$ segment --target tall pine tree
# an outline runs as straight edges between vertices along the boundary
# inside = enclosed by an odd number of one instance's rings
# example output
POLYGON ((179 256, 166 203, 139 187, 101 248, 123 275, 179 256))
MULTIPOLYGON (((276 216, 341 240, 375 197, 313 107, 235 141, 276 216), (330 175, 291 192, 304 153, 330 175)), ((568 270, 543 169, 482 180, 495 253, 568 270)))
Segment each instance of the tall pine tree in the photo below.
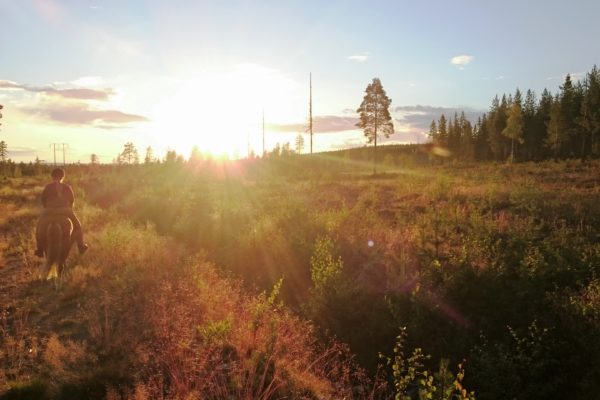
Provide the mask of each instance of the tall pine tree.
POLYGON ((581 141, 581 146, 580 153, 582 161, 590 154, 593 156, 598 154, 597 143, 597 139, 600 134, 600 72, 595 65, 587 75, 584 82, 585 94, 582 102, 580 115, 578 123, 582 130, 581 141))
POLYGON ((568 141, 567 129, 564 127, 566 126, 564 118, 565 118, 561 104, 560 97, 557 95, 552 103, 550 111, 550 118, 547 125, 547 130, 548 134, 545 141, 545 145, 551 150, 556 160, 561 157, 563 153, 562 151, 566 142, 568 141))
POLYGON ((394 132, 394 128, 389 110, 391 103, 391 99, 387 97, 379 78, 373 78, 372 82, 367 87, 365 91, 366 93, 361 104, 357 110, 359 117, 358 127, 362 129, 369 143, 374 143, 373 167, 373 173, 376 173, 377 155, 377 141, 379 134, 387 138, 394 132))

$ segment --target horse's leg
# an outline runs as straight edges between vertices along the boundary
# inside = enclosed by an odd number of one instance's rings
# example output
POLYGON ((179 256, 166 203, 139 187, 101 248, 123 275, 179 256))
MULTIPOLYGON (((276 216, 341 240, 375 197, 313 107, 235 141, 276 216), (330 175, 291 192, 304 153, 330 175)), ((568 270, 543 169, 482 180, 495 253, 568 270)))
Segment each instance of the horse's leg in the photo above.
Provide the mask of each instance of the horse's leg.
POLYGON ((57 267, 58 279, 62 282, 67 260, 74 238, 72 234, 73 230, 72 222, 67 218, 66 221, 62 227, 63 236, 62 239, 62 246, 60 250, 59 261, 58 259, 57 267))
POLYGON ((41 281, 45 281, 48 277, 49 269, 50 271, 50 266, 47 260, 44 260, 41 264, 39 268, 39 278, 41 281))

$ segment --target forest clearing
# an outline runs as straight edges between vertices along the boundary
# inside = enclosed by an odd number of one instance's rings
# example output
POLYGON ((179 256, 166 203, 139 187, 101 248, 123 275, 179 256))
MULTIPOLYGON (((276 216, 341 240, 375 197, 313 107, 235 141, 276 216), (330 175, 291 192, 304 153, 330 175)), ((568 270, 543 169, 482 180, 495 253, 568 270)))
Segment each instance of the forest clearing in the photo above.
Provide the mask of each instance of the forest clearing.
POLYGON ((500 398, 593 398, 600 381, 600 282, 600 163, 572 161, 515 164, 389 165, 378 175, 363 174, 358 152, 338 157, 289 156, 276 159, 114 166, 91 165, 67 166, 67 181, 76 191, 76 208, 91 246, 86 255, 71 254, 61 289, 35 278, 40 261, 33 256, 35 223, 39 210, 39 195, 48 178, 49 168, 24 169, 21 178, 3 178, 1 189, 0 336, 0 398, 369 398, 389 398, 395 395, 455 397, 500 398))

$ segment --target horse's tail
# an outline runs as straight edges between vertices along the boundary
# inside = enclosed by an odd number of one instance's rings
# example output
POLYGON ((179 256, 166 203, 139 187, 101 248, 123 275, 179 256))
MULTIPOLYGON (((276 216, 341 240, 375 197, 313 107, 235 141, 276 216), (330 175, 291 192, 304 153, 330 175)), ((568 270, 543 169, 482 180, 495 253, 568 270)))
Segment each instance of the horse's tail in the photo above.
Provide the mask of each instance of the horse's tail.
POLYGON ((47 251, 46 272, 52 274, 52 269, 56 267, 54 274, 58 275, 61 261, 61 255, 63 247, 63 235, 61 223, 57 221, 53 221, 48 224, 46 240, 47 246, 47 251))

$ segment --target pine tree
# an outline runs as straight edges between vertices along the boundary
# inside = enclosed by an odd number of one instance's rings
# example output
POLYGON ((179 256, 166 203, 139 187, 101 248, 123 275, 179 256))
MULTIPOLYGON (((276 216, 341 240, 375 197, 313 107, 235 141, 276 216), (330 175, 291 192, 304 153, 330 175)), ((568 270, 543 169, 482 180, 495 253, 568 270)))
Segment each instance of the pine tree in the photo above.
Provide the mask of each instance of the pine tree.
POLYGON ((512 105, 513 104, 518 104, 521 108, 522 106, 522 96, 521 92, 519 88, 517 88, 515 92, 515 94, 510 103, 511 107, 512 105))
POLYGON ((356 126, 362 129, 369 143, 374 143, 373 173, 376 173, 376 159, 377 141, 379 134, 387 138, 394 132, 394 129, 389 109, 391 102, 382 86, 379 78, 373 78, 372 83, 368 85, 365 91, 366 93, 361 104, 357 110, 360 119, 356 126))
POLYGON ((8 150, 6 142, 3 140, 1 141, 0 142, 0 162, 4 163, 6 161, 8 154, 8 150))
POLYGON ((502 133, 506 126, 506 118, 507 100, 505 95, 503 95, 501 103, 497 96, 494 99, 489 114, 488 144, 496 160, 506 159, 505 138, 502 133))
POLYGON ((447 147, 448 145, 448 135, 447 122, 446 118, 444 114, 443 113, 440 117, 438 124, 438 145, 443 147, 447 147))
POLYGON ((461 158, 468 161, 472 161, 474 158, 474 152, 473 129, 472 124, 467 119, 463 110, 461 114, 459 122, 461 134, 460 139, 460 150, 461 158))
POLYGON ((448 144, 449 150, 456 154, 459 152, 461 137, 462 136, 461 127, 457 113, 455 111, 454 117, 449 124, 448 131, 448 144))
POLYGON ((432 143, 436 144, 436 143, 438 139, 438 135, 437 126, 435 120, 432 120, 429 131, 428 136, 432 142, 432 143))
POLYGON ((286 142, 281 148, 281 156, 285 157, 290 155, 292 153, 289 142, 286 142))
POLYGON ((510 162, 513 163, 514 161, 514 151, 515 141, 519 143, 523 143, 523 137, 522 139, 523 129, 523 120, 521 106, 519 102, 513 100, 513 102, 508 112, 507 124, 505 128, 502 132, 503 135, 507 137, 511 140, 511 145, 510 162))
POLYGON ((545 88, 541 95, 535 119, 535 137, 537 160, 546 158, 550 156, 546 149, 549 149, 546 145, 548 137, 548 126, 550 122, 551 111, 554 100, 552 94, 545 88))
POLYGON ((154 162, 154 154, 153 150, 151 146, 146 147, 146 151, 144 161, 145 164, 149 164, 153 162, 154 162))
POLYGON ((593 155, 597 154, 596 143, 596 139, 600 133, 600 72, 595 65, 587 75, 584 82, 585 94, 581 106, 580 116, 577 122, 582 129, 581 147, 580 152, 582 161, 591 153, 593 155))
POLYGON ((523 114, 523 137, 525 146, 525 158, 529 160, 534 159, 534 154, 536 146, 535 133, 535 120, 537 108, 536 107, 536 97, 534 92, 531 89, 527 90, 525 100, 522 108, 523 114))
POLYGON ((92 165, 96 165, 99 164, 99 158, 97 154, 91 154, 90 158, 90 162, 92 165))
POLYGON ((303 152, 304 146, 304 139, 303 135, 299 134, 298 134, 295 140, 295 148, 297 153, 300 154, 303 152))
POLYGON ((177 162, 178 155, 177 154, 175 150, 172 150, 168 149, 165 156, 164 161, 167 164, 173 164, 177 162))
POLYGON ((193 146, 188 160, 189 163, 194 164, 198 163, 202 160, 202 156, 201 154, 198 146, 193 146))
POLYGON ((562 122, 566 139, 561 147, 562 155, 566 156, 573 152, 572 143, 576 134, 577 127, 576 122, 579 113, 578 102, 578 96, 577 91, 571 79, 570 74, 567 74, 564 82, 560 89, 561 89, 560 96, 560 108, 562 116, 562 122))
POLYGON ((568 139, 566 132, 564 118, 564 114, 562 110, 560 99, 557 95, 551 106, 550 117, 548 124, 548 135, 545 142, 546 147, 547 147, 553 151, 555 159, 559 158, 561 154, 561 150, 568 139))
POLYGON ((132 164, 138 164, 139 162, 139 157, 137 149, 133 143, 131 142, 127 142, 124 146, 124 148, 121 154, 121 159, 123 163, 132 164))
POLYGON ((484 113, 482 116, 480 116, 475 124, 473 131, 474 153, 474 158, 478 160, 487 160, 489 155, 487 140, 487 114, 484 113))

